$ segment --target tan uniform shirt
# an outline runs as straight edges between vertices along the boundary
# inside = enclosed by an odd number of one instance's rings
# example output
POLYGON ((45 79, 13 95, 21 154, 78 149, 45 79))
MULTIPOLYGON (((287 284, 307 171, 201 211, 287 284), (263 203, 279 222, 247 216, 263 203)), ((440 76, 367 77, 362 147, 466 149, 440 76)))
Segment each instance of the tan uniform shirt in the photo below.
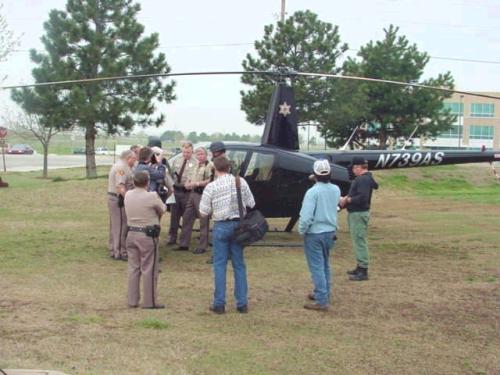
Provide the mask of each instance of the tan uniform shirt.
POLYGON ((134 188, 133 179, 133 175, 132 171, 128 165, 124 161, 120 160, 112 166, 112 167, 109 173, 108 182, 108 192, 112 193, 117 194, 119 185, 124 185, 127 190, 131 190, 134 188))
POLYGON ((201 164, 198 162, 195 170, 193 173, 192 177, 191 182, 203 182, 201 181, 209 180, 213 172, 214 167, 212 162, 205 163, 201 164))
POLYGON ((135 189, 128 191, 125 196, 124 203, 128 226, 139 227, 143 227, 153 225, 159 225, 160 221, 160 215, 166 211, 166 207, 161 200, 156 192, 149 192, 142 188, 135 188, 135 189))
POLYGON ((196 171, 198 165, 198 161, 193 155, 187 162, 181 177, 181 181, 177 180, 180 173, 183 163, 185 159, 182 157, 178 158, 173 162, 172 169, 174 176, 174 182, 183 185, 187 182, 192 180, 194 172, 196 171))

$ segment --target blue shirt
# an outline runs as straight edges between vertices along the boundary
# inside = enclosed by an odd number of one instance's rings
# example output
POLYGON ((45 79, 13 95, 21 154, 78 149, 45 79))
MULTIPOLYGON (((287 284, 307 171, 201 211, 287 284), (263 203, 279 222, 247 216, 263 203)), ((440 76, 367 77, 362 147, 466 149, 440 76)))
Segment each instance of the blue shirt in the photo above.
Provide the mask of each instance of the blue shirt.
POLYGON ((143 162, 139 162, 139 163, 136 167, 135 172, 140 171, 145 171, 149 173, 150 179, 148 191, 151 192, 157 192, 158 187, 165 184, 166 166, 160 163, 156 165, 149 165, 143 162))
POLYGON ((300 213, 299 230, 299 234, 333 232, 337 230, 337 208, 340 198, 340 190, 338 186, 330 183, 318 182, 307 191, 304 197, 300 213))

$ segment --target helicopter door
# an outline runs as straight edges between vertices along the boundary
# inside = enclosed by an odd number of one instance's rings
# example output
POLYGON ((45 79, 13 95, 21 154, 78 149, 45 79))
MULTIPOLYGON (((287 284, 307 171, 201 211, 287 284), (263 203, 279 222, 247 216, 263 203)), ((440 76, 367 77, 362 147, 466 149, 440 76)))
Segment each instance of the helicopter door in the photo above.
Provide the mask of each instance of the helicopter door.
POLYGON ((270 153, 252 152, 247 164, 247 167, 243 175, 249 186, 255 198, 257 208, 266 216, 271 216, 271 214, 275 205, 275 194, 273 194, 273 185, 272 181, 274 174, 275 155, 270 153))
POLYGON ((256 152, 253 152, 249 161, 248 166, 245 172, 244 176, 247 182, 266 182, 271 180, 273 172, 273 166, 275 158, 273 154, 269 154, 256 152))
POLYGON ((251 154, 250 152, 241 150, 229 150, 226 154, 231 163, 231 172, 234 176, 238 175, 243 176, 248 164, 248 160, 251 154))

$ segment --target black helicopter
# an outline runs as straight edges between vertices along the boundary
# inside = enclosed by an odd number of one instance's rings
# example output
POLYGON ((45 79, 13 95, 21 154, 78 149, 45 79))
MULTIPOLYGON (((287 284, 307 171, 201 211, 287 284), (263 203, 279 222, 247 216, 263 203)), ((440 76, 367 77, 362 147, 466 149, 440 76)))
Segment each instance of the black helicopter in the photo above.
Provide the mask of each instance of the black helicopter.
POLYGON ((359 150, 307 153, 299 152, 298 125, 293 88, 280 81, 276 86, 270 101, 264 129, 261 144, 226 142, 226 154, 233 164, 233 173, 238 174, 246 179, 254 195, 257 208, 267 217, 291 217, 284 231, 290 232, 298 220, 302 199, 306 191, 313 183, 309 177, 313 172, 314 161, 320 158, 327 158, 331 164, 331 181, 339 186, 343 195, 348 192, 353 176, 349 166, 354 156, 363 156, 367 161, 371 170, 418 167, 451 164, 489 162, 500 160, 500 151, 457 151, 439 150, 427 151, 359 150))

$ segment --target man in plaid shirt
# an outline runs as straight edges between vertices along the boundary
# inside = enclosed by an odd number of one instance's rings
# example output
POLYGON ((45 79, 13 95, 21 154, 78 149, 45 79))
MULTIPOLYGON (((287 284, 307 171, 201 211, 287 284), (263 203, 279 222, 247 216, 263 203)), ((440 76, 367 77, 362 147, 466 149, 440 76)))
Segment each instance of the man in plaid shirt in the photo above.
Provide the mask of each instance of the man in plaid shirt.
MULTIPOLYGON (((205 187, 200 204, 200 214, 204 216, 211 215, 214 222, 213 231, 213 244, 214 260, 213 264, 215 289, 213 303, 209 309, 215 313, 220 314, 225 312, 226 273, 228 258, 230 254, 234 273, 234 281, 235 287, 234 294, 236 301, 237 312, 247 313, 248 311, 246 267, 243 254, 243 247, 234 240, 234 231, 240 221, 238 206, 235 177, 229 173, 230 163, 226 157, 220 156, 213 160, 215 168, 216 179, 205 187)), ((253 208, 255 204, 254 198, 245 180, 241 178, 241 192, 244 211, 246 207, 253 208)))

